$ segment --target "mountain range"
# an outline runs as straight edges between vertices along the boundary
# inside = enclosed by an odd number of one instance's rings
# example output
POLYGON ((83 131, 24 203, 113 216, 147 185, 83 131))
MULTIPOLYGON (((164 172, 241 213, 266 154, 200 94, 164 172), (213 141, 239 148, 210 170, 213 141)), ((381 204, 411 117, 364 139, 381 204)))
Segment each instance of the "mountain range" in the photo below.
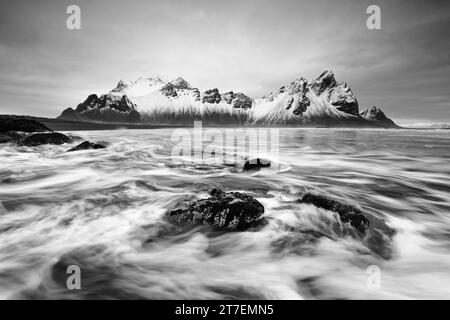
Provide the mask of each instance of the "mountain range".
POLYGON ((206 125, 306 126, 350 126, 373 127, 398 127, 395 123, 385 115, 380 108, 372 107, 361 112, 355 95, 346 83, 338 83, 332 71, 325 71, 317 78, 309 81, 301 77, 258 99, 254 99, 241 92, 230 91, 221 93, 217 88, 209 89, 202 92, 180 77, 170 81, 163 81, 159 76, 141 77, 134 81, 126 82, 122 80, 109 92, 100 95, 92 94, 74 108, 66 108, 57 119, 90 122, 163 124, 174 125, 192 125, 192 121, 201 120, 206 125))

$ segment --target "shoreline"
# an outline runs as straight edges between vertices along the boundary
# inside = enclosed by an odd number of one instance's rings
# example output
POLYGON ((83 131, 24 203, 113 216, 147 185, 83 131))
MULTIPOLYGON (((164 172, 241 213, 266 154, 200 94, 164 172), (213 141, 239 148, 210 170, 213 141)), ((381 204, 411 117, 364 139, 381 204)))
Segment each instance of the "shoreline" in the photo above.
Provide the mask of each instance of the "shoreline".
MULTIPOLYGON (((87 122, 66 120, 33 116, 21 115, 7 115, 27 119, 35 120, 55 131, 83 131, 106 130, 114 130, 127 129, 131 130, 148 129, 187 128, 193 128, 193 125, 161 124, 141 124, 119 123, 105 123, 87 122)), ((334 129, 351 130, 355 129, 370 130, 450 130, 445 128, 413 128, 397 126, 398 127, 377 127, 355 126, 343 126, 339 125, 333 126, 295 126, 291 125, 279 126, 272 126, 262 125, 258 126, 250 125, 246 126, 240 125, 219 125, 221 124, 207 125, 203 124, 202 127, 207 128, 283 128, 306 129, 334 129)))

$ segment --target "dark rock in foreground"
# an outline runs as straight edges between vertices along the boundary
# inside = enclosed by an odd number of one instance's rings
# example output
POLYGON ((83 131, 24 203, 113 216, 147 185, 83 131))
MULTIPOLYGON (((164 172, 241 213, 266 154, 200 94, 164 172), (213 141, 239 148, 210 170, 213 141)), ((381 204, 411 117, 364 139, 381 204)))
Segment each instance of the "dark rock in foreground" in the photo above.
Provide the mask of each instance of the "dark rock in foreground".
POLYGON ((12 131, 27 132, 50 132, 53 131, 41 123, 37 121, 25 118, 25 117, 16 116, 0 115, 0 133, 4 133, 12 131))
POLYGON ((327 210, 335 212, 339 215, 340 219, 343 223, 348 223, 352 226, 359 231, 363 233, 369 228, 369 222, 367 218, 362 214, 360 210, 352 206, 343 204, 335 200, 329 199, 323 196, 312 194, 307 192, 298 202, 302 203, 311 204, 317 207, 327 210))
POLYGON ((208 224, 228 231, 243 230, 256 225, 264 211, 264 206, 251 196, 243 193, 235 192, 226 192, 216 189, 212 189, 210 198, 196 201, 187 204, 168 213, 168 220, 173 223, 178 225, 197 224, 208 224))
POLYGON ((52 133, 42 133, 34 134, 28 137, 21 142, 20 145, 24 145, 30 147, 36 146, 44 144, 51 144, 58 145, 71 142, 71 139, 65 135, 60 133, 54 133, 56 132, 52 133))
POLYGON ((251 159, 246 161, 244 165, 244 170, 258 170, 258 169, 271 166, 271 164, 270 160, 269 160, 258 158, 254 159, 251 159))
POLYGON ((107 147, 101 144, 93 143, 89 141, 85 141, 75 147, 72 148, 67 151, 68 152, 78 151, 83 150, 98 149, 102 149, 107 147))

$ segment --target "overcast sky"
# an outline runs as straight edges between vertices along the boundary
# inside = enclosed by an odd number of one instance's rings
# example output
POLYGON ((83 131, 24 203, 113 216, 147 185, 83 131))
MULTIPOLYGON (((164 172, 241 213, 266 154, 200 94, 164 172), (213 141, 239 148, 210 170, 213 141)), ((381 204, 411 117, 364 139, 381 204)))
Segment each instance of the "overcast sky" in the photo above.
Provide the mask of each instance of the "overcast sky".
POLYGON ((132 80, 140 76, 158 74, 166 78, 182 77, 201 90, 217 87, 221 90, 239 90, 253 97, 259 97, 301 76, 312 79, 328 68, 333 70, 338 81, 347 82, 357 96, 361 108, 374 105, 380 106, 392 118, 400 122, 415 121, 450 122, 450 1, 372 0, 256 0, 252 1, 178 0, 113 1, 47 0, 34 1, 4 0, 0 8, 0 113, 23 114, 55 117, 66 107, 75 106, 91 93, 104 93, 112 89, 120 79, 132 80), (367 30, 366 25, 366 9, 372 3, 381 7, 382 30, 367 30), (66 25, 66 7, 75 3, 81 7, 81 30, 67 30, 66 25))

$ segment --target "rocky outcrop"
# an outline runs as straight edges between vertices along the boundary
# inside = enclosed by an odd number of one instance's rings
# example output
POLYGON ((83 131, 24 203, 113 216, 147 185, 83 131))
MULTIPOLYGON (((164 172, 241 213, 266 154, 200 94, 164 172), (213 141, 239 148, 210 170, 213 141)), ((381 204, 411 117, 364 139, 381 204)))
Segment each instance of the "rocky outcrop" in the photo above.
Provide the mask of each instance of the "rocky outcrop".
POLYGON ((125 95, 120 96, 112 94, 106 94, 99 96, 92 94, 87 97, 84 102, 79 104, 75 110, 71 108, 65 109, 58 119, 77 121, 92 121, 115 122, 130 122, 135 123, 140 122, 141 117, 138 111, 136 111, 136 105, 132 102, 130 98, 125 95))
POLYGON ((216 88, 205 91, 203 94, 202 103, 212 103, 210 104, 216 103, 220 103, 221 101, 221 96, 218 89, 216 88))
POLYGON ((73 109, 74 108, 69 107, 64 110, 58 118, 58 119, 72 121, 83 121, 82 117, 81 117, 80 113, 73 109))
POLYGON ((63 134, 55 132, 51 132, 53 133, 40 133, 34 134, 24 139, 20 144, 25 146, 32 147, 41 145, 46 144, 51 144, 58 145, 66 143, 70 143, 72 141, 70 138, 63 134))
POLYGON ((191 86, 187 81, 180 77, 179 77, 174 80, 173 80, 169 83, 172 84, 176 89, 187 90, 191 89, 191 86))
POLYGON ((83 150, 100 149, 106 148, 106 146, 101 144, 95 143, 89 141, 85 141, 75 147, 72 148, 67 151, 70 152, 79 151, 83 150))
POLYGON ((256 159, 252 159, 245 161, 244 166, 244 170, 258 170, 262 168, 269 167, 271 166, 271 161, 266 159, 258 158, 254 158, 256 159))
POLYGON ((0 115, 0 133, 4 134, 8 132, 50 132, 53 131, 41 123, 35 120, 24 118, 26 117, 14 116, 8 116, 0 115))
POLYGON ((170 83, 169 83, 165 85, 161 88, 161 93, 167 97, 177 97, 178 95, 176 89, 174 85, 170 83))
POLYGON ((298 202, 300 203, 311 204, 317 207, 322 208, 326 210, 336 212, 339 216, 340 220, 344 223, 347 223, 363 234, 369 227, 369 220, 364 216, 360 210, 352 206, 344 204, 340 202, 323 196, 310 193, 306 193, 298 202))
POLYGON ((396 127, 398 126, 391 120, 391 119, 387 117, 383 111, 379 108, 378 108, 374 106, 370 109, 366 109, 360 113, 361 117, 369 121, 375 122, 381 126, 396 127))
POLYGON ((334 74, 332 71, 324 71, 322 74, 311 83, 311 90, 318 96, 319 96, 328 88, 333 88, 337 83, 335 79, 334 74))
POLYGON ((353 115, 358 116, 359 114, 359 109, 357 100, 355 96, 351 90, 345 82, 336 86, 331 89, 329 95, 329 100, 331 105, 335 106, 337 110, 353 115))
POLYGON ((215 189, 211 191, 210 198, 200 200, 189 203, 169 212, 167 216, 168 220, 173 223, 178 225, 201 224, 211 225, 223 230, 233 231, 244 230, 255 225, 261 221, 261 217, 264 212, 264 206, 251 196, 243 193, 235 192, 225 192, 221 190, 215 189))
POLYGON ((246 110, 251 108, 253 104, 253 99, 252 99, 244 94, 239 92, 235 94, 232 90, 221 95, 221 99, 225 102, 232 105, 235 108, 243 109, 246 110))
POLYGON ((120 96, 109 94, 104 94, 99 97, 95 94, 92 94, 82 103, 77 106, 76 111, 82 113, 91 109, 95 108, 99 110, 106 109, 108 108, 120 112, 129 112, 135 109, 135 105, 126 95, 120 96))

